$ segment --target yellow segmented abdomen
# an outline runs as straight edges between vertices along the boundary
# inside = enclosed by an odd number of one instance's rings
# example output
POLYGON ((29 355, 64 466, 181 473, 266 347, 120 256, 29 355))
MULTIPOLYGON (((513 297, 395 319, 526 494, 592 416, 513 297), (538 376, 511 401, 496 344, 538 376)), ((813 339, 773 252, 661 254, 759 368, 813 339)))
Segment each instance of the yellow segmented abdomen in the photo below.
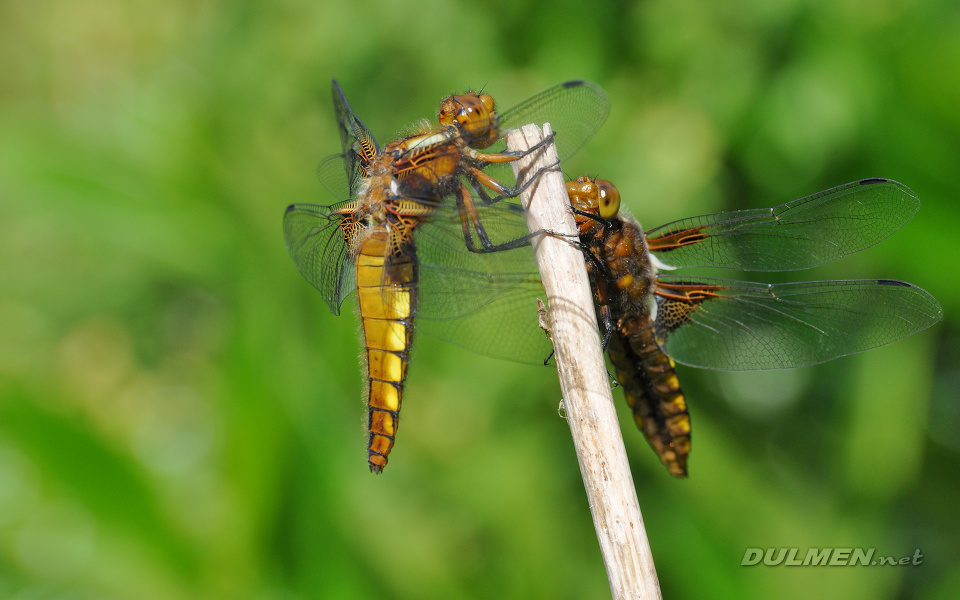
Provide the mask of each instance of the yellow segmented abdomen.
POLYGON ((413 321, 416 312, 417 280, 416 258, 412 244, 402 246, 396 251, 390 243, 388 230, 374 231, 362 244, 356 257, 356 277, 360 315, 364 337, 368 384, 368 460, 371 471, 379 473, 388 462, 388 456, 393 446, 397 429, 403 388, 413 337, 413 321))

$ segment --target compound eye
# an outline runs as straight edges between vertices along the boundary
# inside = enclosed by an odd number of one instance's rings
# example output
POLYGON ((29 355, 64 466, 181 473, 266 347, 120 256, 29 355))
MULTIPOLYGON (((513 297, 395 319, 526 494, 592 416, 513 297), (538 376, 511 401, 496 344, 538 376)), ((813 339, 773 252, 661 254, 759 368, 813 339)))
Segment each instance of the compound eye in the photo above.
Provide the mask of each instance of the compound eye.
POLYGON ((489 142, 483 138, 490 133, 492 125, 491 116, 483 99, 475 94, 460 95, 460 107, 456 116, 457 125, 472 138, 470 144, 475 147, 486 147, 495 140, 490 138, 489 142))
POLYGON ((466 126, 472 122, 476 118, 473 112, 475 112, 473 108, 469 106, 463 106, 457 113, 456 118, 457 122, 462 126, 466 126))
POLYGON ((618 190, 611 182, 600 179, 596 179, 595 183, 598 189, 598 205, 600 216, 605 219, 613 219, 618 213, 620 205, 620 195, 618 190))
POLYGON ((495 107, 494 100, 490 95, 485 94, 481 94, 479 97, 480 100, 489 112, 493 112, 495 107))

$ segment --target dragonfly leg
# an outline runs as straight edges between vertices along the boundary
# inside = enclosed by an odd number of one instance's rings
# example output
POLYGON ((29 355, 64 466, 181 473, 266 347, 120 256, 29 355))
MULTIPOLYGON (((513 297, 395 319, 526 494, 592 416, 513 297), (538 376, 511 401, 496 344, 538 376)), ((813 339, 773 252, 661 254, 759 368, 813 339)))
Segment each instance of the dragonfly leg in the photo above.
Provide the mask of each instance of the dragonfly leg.
POLYGON ((521 151, 506 151, 495 153, 486 153, 480 152, 469 146, 464 143, 462 148, 460 148, 461 152, 474 159, 482 162, 493 163, 499 163, 512 162, 520 158, 526 157, 535 152, 541 151, 548 143, 552 142, 557 132, 553 132, 533 146, 521 151))
POLYGON ((545 366, 549 366, 549 364, 554 355, 554 350, 551 350, 551 351, 548 356, 544 359, 543 364, 545 366))
MULTIPOLYGON (((604 330, 604 335, 602 343, 602 352, 606 353, 614 330, 614 326, 611 311, 608 304, 603 303, 600 310, 602 319, 602 326, 604 330)), ((606 372, 611 383, 612 389, 616 389, 620 384, 618 379, 606 369, 606 372)))
MULTIPOLYGON (((610 373, 610 371, 605 369, 609 379, 610 379, 612 389, 616 389, 620 384, 614 375, 610 373)), ((552 349, 550 353, 544 360, 543 363, 544 366, 549 366, 549 364, 554 355, 554 351, 552 349)), ((603 343, 603 347, 606 348, 608 342, 609 342, 611 331, 608 330, 603 343)))
POLYGON ((473 199, 466 184, 461 183, 461 188, 457 200, 457 205, 461 220, 461 224, 467 249, 473 252, 480 253, 504 251, 529 245, 533 238, 545 232, 541 230, 532 232, 518 238, 494 245, 490 240, 482 223, 473 199), (479 242, 479 246, 475 243, 472 231, 475 231, 479 242))
POLYGON ((481 188, 475 185, 478 193, 485 204, 490 204, 498 202, 505 199, 518 196, 540 177, 544 172, 552 170, 558 167, 560 163, 558 161, 554 163, 540 168, 528 177, 524 179, 523 183, 510 187, 496 180, 480 169, 475 167, 470 167, 468 176, 473 181, 482 185, 491 190, 497 192, 497 196, 491 197, 481 188))
POLYGON ((608 304, 603 304, 601 307, 602 322, 603 320, 602 326, 605 331, 602 344, 602 351, 606 353, 614 328, 610 308, 608 304))
POLYGON ((613 221, 609 220, 603 218, 598 215, 572 208, 572 212, 577 215, 593 220, 599 223, 606 229, 613 228, 613 221))
MULTIPOLYGON (((579 248, 583 253, 585 258, 592 268, 597 269, 601 272, 605 272, 607 268, 606 264, 595 254, 592 247, 578 238, 569 242, 579 248)), ((575 234, 571 235, 559 233, 551 231, 544 231, 548 235, 569 239, 577 236, 575 234)))

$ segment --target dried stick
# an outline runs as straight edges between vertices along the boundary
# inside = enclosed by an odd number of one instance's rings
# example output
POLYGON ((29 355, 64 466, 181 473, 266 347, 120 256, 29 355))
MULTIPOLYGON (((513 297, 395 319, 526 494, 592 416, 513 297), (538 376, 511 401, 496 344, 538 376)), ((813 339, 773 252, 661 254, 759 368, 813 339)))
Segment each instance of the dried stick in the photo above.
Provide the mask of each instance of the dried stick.
MULTIPOLYGON (((613 599, 661 599, 658 581, 629 466, 605 368, 593 300, 582 252, 568 240, 544 234, 534 240, 534 247, 549 306, 550 327, 566 412, 611 590, 613 599)), ((530 231, 545 230, 576 237, 576 228, 561 172, 558 167, 542 174, 521 196, 530 231)), ((559 161, 552 143, 545 149, 512 164, 518 179, 559 161)), ((544 134, 533 124, 509 133, 507 144, 509 151, 526 150, 542 140, 544 134)), ((550 134, 549 124, 544 124, 544 133, 550 134)))

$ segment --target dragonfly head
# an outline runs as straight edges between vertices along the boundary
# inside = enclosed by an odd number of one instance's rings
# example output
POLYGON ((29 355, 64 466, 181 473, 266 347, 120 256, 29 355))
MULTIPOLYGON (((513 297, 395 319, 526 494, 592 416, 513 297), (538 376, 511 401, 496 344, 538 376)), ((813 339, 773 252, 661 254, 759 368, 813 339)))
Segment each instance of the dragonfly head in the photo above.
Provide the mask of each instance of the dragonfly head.
POLYGON ((440 107, 438 118, 441 125, 455 127, 467 141, 470 146, 476 148, 485 148, 491 145, 498 139, 498 121, 493 98, 488 94, 469 93, 452 96, 443 101, 440 107))
POLYGON ((620 205, 620 193, 610 181, 583 176, 573 181, 565 182, 572 208, 598 216, 604 220, 611 220, 617 216, 620 205))

